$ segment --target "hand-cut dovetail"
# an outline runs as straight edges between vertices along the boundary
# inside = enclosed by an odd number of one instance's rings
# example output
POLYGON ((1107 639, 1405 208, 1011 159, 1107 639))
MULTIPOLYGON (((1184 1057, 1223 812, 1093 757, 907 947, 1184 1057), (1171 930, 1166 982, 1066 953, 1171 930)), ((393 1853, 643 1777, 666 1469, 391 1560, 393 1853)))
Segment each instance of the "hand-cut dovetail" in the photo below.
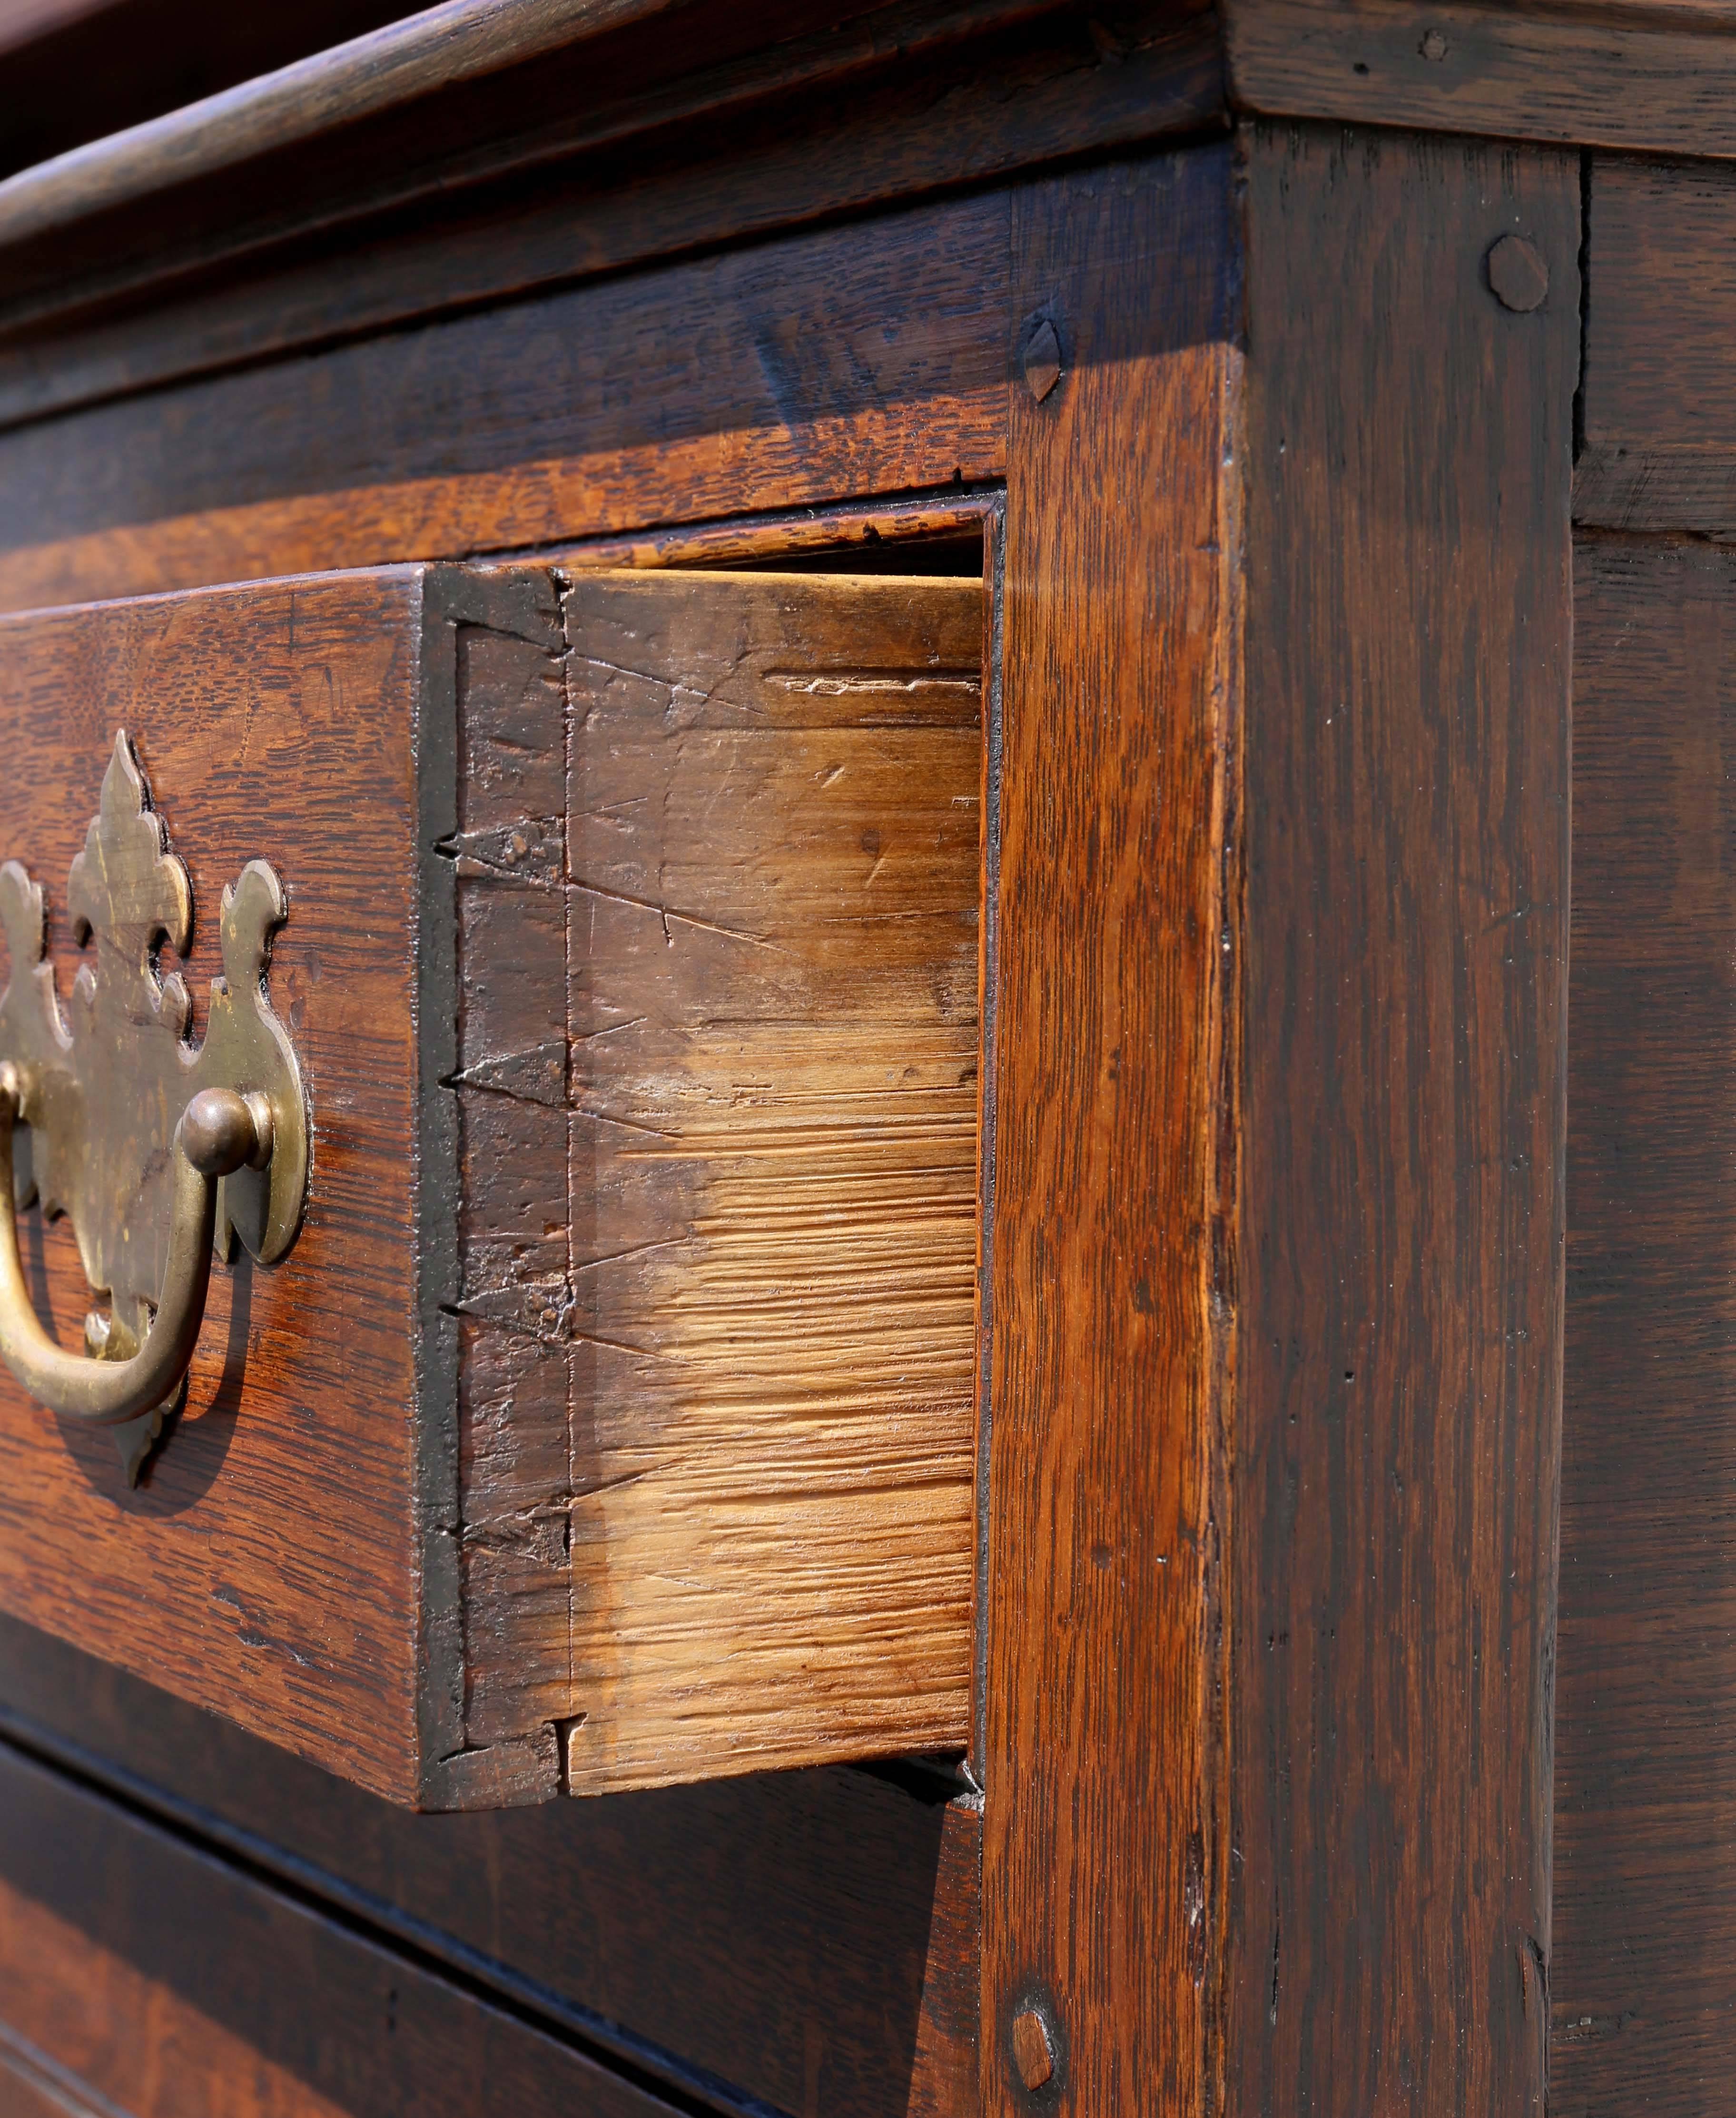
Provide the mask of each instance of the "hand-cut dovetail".
POLYGON ((507 880, 545 886, 558 886, 564 873, 564 821, 559 817, 526 817, 493 829, 456 834, 441 843, 440 850, 455 859, 458 875, 465 878, 507 880))
POLYGON ((1047 397, 1060 378, 1062 366, 1061 345, 1053 324, 1046 318, 1038 323, 1027 340, 1022 358, 1022 372, 1034 397, 1040 402, 1047 397))
POLYGON ((1535 310, 1544 300, 1550 281, 1546 262, 1532 243, 1514 234, 1501 236, 1487 253, 1486 266, 1490 289, 1506 308, 1522 314, 1535 310))
POLYGON ((564 1040, 549 1040, 521 1051, 485 1056, 450 1078, 447 1086, 490 1091, 546 1107, 558 1108, 565 1102, 567 1089, 567 1047, 564 1040))
POLYGON ((1012 2034, 1013 2052, 1021 2082, 1027 2091, 1034 2092, 1048 2084, 1054 2073, 1054 2058, 1047 2024, 1037 2009, 1026 2008, 1014 2019, 1012 2034))

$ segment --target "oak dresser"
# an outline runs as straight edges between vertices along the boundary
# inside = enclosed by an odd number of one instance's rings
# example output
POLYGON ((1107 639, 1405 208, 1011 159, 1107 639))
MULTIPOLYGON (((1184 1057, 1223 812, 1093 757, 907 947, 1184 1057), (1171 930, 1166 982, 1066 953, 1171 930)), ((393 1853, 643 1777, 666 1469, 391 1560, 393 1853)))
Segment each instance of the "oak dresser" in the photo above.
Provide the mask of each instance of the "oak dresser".
POLYGON ((285 2118, 553 2111, 701 2118, 1257 2118, 1736 2111, 1736 12, 1728 0, 452 0, 410 17, 355 0, 280 11, 42 0, 0 7, 0 2114, 285 2118))

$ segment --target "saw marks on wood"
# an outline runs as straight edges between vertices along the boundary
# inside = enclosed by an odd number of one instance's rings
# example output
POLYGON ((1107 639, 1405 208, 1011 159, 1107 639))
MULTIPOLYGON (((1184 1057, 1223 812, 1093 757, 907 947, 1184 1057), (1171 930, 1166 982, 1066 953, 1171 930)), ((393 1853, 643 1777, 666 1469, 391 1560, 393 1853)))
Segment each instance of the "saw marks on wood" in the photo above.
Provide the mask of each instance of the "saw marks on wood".
POLYGON ((968 1721, 977 1173, 983 589, 975 580, 637 572, 581 578, 567 601, 572 710, 568 784, 569 1142, 572 1260, 570 1784, 576 1792, 834 1757, 963 1745, 968 1721))

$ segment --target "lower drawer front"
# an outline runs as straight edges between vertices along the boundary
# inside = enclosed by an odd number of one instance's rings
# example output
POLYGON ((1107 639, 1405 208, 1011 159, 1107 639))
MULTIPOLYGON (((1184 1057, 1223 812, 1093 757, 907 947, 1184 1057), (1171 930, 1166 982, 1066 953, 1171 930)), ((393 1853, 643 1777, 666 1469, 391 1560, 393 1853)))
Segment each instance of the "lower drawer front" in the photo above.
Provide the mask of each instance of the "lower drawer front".
POLYGON ((227 1042, 242 1016, 312 1113, 308 1180, 285 1181, 287 1094, 218 1193, 219 1258, 183 1399, 120 1429, 86 1424, 78 1403, 0 1375, 0 1606, 399 1801, 477 1807, 781 1764, 963 1747, 969 1714, 979 1042, 982 584, 973 580, 628 575, 408 567, 34 614, 0 622, 0 709, 8 735, 0 845, 44 892, 48 969, 37 972, 30 886, 12 874, 0 1053, 23 1087, 20 1196, 41 1195, 17 1219, 25 1293, 57 1343, 168 1345, 181 1103, 214 1072, 258 1106, 262 1093, 227 1042))
POLYGON ((976 2106, 982 1810, 914 1769, 836 1767, 705 1782, 589 1801, 425 1817, 388 1804, 17 1621, 0 1616, 0 1740, 75 1772, 354 1919, 426 1961, 453 1967, 519 2009, 567 2026, 582 2041, 601 2028, 609 2051, 664 2080, 710 2079, 726 2108, 824 2113, 826 2118, 961 2118, 976 2106))
POLYGON ((668 2107, 572 2047, 14 1753, 0 1747, 0 2109, 89 2118, 185 2118, 191 2112, 248 2114, 248 2118, 366 2118, 394 2111, 471 2118, 482 2111, 583 2111, 604 2118, 649 2118, 668 2107))

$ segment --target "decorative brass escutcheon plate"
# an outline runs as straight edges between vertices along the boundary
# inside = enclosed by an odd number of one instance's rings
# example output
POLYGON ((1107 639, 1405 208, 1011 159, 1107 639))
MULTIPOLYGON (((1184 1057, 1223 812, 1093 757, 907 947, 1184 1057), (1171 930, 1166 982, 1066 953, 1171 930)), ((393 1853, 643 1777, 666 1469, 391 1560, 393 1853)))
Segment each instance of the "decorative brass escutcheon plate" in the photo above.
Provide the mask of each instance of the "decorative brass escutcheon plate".
POLYGON ((287 1032, 265 992, 271 934, 286 917, 284 890, 266 862, 250 861, 221 898, 222 977, 213 979, 204 1042, 190 1043, 191 1000, 182 978, 159 975, 164 943, 185 955, 194 913, 187 871, 171 853, 125 732, 118 734, 84 849, 71 866, 67 901, 76 941, 95 945, 63 1013, 49 961, 44 892, 16 860, 0 867, 0 916, 11 954, 11 981, 0 1001, 0 1355, 30 1394, 63 1418, 113 1428, 131 1483, 180 1400, 204 1311, 212 1253, 227 1260, 236 1237, 262 1264, 284 1257, 299 1229, 308 1179, 309 1130, 306 1093, 287 1032), (46 1216, 70 1215, 86 1277, 109 1306, 86 1317, 83 1356, 62 1350, 36 1319, 18 1254, 17 1215, 38 1199, 46 1216))

